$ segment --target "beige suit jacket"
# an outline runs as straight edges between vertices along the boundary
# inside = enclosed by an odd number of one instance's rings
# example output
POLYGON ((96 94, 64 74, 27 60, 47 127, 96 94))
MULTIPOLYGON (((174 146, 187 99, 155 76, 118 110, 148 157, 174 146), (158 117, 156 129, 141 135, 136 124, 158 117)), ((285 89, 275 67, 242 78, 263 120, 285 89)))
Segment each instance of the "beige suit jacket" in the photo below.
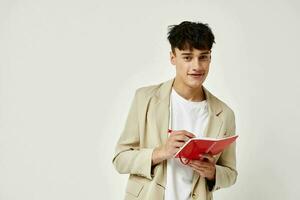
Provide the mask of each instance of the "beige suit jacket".
MULTIPOLYGON (((136 93, 129 112, 124 129, 117 143, 113 160, 113 163, 118 172, 124 174, 130 174, 127 184, 125 198, 127 200, 163 200, 166 183, 166 161, 154 166, 151 166, 152 153, 155 148, 165 143, 168 136, 167 132, 169 121, 169 104, 171 91, 174 80, 174 78, 163 83, 137 89, 136 93)), ((236 164, 235 142, 231 146, 215 157, 216 159, 216 180, 215 185, 211 191, 209 191, 205 178, 201 177, 198 173, 194 172, 190 199, 205 200, 209 200, 213 199, 212 192, 221 188, 228 187, 235 183, 237 177, 236 164)), ((235 120, 233 111, 224 103, 211 94, 207 89, 203 87, 204 92, 208 103, 209 117, 208 124, 204 133, 205 137, 219 138, 231 136, 235 134, 235 120)))

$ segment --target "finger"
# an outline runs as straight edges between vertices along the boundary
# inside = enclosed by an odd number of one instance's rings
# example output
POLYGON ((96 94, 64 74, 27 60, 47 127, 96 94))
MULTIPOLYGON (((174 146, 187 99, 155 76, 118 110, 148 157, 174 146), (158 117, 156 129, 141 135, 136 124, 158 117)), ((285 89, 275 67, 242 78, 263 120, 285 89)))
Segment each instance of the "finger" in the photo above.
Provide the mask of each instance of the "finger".
POLYGON ((198 165, 205 165, 209 163, 204 161, 198 160, 191 160, 191 163, 198 165))
POLYGON ((194 167, 198 169, 210 169, 211 167, 212 166, 204 165, 200 165, 192 163, 189 163, 189 165, 194 167))
POLYGON ((185 158, 181 158, 184 163, 188 164, 189 163, 189 159, 185 158))
POLYGON ((189 132, 185 130, 176 130, 178 131, 173 131, 173 134, 181 134, 185 135, 190 138, 192 138, 196 137, 194 134, 189 132))
POLYGON ((202 175, 200 176, 204 176, 205 175, 205 171, 204 170, 192 167, 192 169, 200 174, 202 175))
POLYGON ((201 161, 199 160, 191 160, 190 163, 197 165, 201 165, 201 161))
POLYGON ((173 130, 172 132, 172 136, 173 135, 183 134, 183 130, 173 130))
POLYGON ((214 176, 214 174, 213 170, 205 170, 192 168, 194 171, 198 172, 201 176, 206 177, 210 177, 214 176))
POLYGON ((191 162, 190 163, 196 166, 202 167, 205 168, 209 168, 213 167, 213 163, 211 163, 203 161, 195 160, 191 160, 191 162))
POLYGON ((205 153, 202 155, 209 158, 213 158, 213 155, 210 153, 205 153))
POLYGON ((177 142, 172 142, 172 146, 178 148, 182 147, 185 143, 186 142, 182 142, 176 141, 177 142))
POLYGON ((199 176, 206 177, 207 176, 205 170, 196 168, 192 166, 190 167, 195 171, 201 175, 199 176))
POLYGON ((201 158, 199 159, 203 160, 207 159, 210 163, 214 163, 215 162, 215 158, 210 154, 201 154, 201 158))
POLYGON ((194 134, 186 131, 184 133, 187 137, 192 138, 196 137, 194 134))
POLYGON ((190 138, 186 136, 183 134, 176 134, 178 135, 174 135, 173 138, 174 140, 179 141, 184 141, 185 142, 189 140, 190 138))
POLYGON ((206 177, 210 177, 214 176, 215 172, 215 169, 213 168, 208 168, 210 169, 198 167, 193 165, 189 165, 194 171, 198 172, 201 176, 206 177))
POLYGON ((169 138, 173 140, 176 140, 185 141, 185 142, 191 138, 187 136, 183 133, 181 132, 174 132, 169 138))
POLYGON ((200 154, 198 155, 200 160, 202 161, 203 159, 203 154, 200 154))

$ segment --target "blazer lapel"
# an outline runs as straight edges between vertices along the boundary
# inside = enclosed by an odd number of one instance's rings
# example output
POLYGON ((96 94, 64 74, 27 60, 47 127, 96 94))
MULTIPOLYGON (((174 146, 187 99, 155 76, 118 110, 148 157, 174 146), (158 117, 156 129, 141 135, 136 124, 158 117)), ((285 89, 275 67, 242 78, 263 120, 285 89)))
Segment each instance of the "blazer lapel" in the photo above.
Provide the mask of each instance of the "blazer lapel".
POLYGON ((222 107, 218 101, 217 102, 215 98, 204 86, 203 88, 206 98, 208 105, 208 109, 209 117, 207 126, 203 134, 204 137, 208 137, 215 138, 219 135, 221 127, 223 123, 222 119, 219 116, 219 114, 223 111, 222 108, 222 107))
MULTIPOLYGON (((173 83, 175 79, 171 79, 163 84, 160 89, 155 96, 154 116, 155 116, 156 124, 156 129, 158 133, 159 135, 160 133, 161 144, 165 144, 168 137, 168 132, 167 132, 169 125, 170 111, 169 113, 170 97, 171 91, 173 83)), ((162 175, 157 178, 156 182, 160 185, 164 187, 166 186, 167 162, 163 160, 162 169, 162 175)))
POLYGON ((157 130, 161 137, 161 144, 164 144, 166 141, 168 137, 168 132, 167 132, 169 125, 170 112, 169 111, 170 99, 170 95, 174 79, 171 79, 163 84, 161 87, 161 89, 157 92, 156 96, 157 102, 155 105, 155 111, 156 126, 157 130))

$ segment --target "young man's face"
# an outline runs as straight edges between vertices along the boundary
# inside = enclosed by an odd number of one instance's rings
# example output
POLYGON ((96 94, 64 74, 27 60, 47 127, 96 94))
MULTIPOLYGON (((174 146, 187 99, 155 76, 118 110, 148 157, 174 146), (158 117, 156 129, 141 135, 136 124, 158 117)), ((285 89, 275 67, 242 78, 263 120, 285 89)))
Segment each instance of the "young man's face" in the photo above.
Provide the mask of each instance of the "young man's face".
POLYGON ((193 48, 192 51, 188 50, 180 50, 177 48, 175 48, 175 52, 174 54, 171 50, 170 55, 171 63, 176 66, 176 81, 179 83, 191 88, 196 89, 201 87, 207 76, 209 71, 209 67, 211 59, 211 51, 209 50, 200 50, 193 48))

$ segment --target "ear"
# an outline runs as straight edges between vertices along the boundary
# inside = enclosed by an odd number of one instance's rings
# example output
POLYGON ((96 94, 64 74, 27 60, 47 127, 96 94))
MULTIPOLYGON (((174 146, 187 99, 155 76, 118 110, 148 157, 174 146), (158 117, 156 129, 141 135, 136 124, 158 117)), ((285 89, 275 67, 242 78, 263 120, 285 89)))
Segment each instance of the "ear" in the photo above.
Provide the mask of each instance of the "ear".
POLYGON ((172 65, 175 65, 176 61, 175 63, 175 57, 176 57, 172 51, 170 51, 170 61, 172 65))

